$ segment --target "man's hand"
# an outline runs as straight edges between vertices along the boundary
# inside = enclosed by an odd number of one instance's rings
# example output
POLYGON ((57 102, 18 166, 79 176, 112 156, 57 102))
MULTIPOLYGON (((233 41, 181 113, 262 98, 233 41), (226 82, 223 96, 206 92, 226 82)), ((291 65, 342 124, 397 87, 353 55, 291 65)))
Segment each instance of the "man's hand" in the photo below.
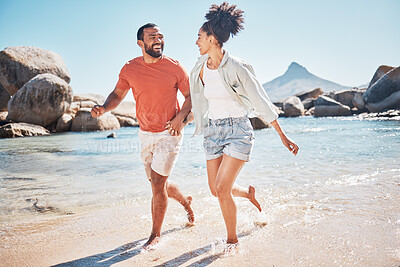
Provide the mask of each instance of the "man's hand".
POLYGON ((99 117, 105 113, 105 109, 104 106, 100 105, 96 105, 92 108, 91 113, 92 117, 95 118, 99 117))

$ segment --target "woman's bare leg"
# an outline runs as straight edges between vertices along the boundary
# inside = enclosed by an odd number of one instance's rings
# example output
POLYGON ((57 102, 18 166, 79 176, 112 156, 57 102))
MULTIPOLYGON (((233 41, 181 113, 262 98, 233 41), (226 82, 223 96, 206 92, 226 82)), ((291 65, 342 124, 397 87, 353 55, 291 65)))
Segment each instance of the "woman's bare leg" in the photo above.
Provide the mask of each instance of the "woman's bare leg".
MULTIPOLYGON (((238 185, 235 182, 232 188, 232 193, 234 197, 241 197, 249 199, 252 204, 261 212, 261 207, 258 201, 256 200, 255 195, 255 190, 254 186, 250 185, 247 189, 238 185)), ((222 161, 223 157, 221 157, 216 159, 210 160, 207 161, 207 166, 208 182, 210 190, 213 195, 217 197, 217 195, 215 185, 216 178, 218 171, 219 168, 222 161)))
POLYGON ((236 205, 233 198, 232 191, 233 186, 236 179, 245 162, 244 160, 240 160, 226 155, 224 154, 220 165, 218 171, 215 182, 215 187, 217 195, 226 226, 227 232, 227 244, 233 244, 238 242, 236 231, 237 221, 237 210, 236 205))

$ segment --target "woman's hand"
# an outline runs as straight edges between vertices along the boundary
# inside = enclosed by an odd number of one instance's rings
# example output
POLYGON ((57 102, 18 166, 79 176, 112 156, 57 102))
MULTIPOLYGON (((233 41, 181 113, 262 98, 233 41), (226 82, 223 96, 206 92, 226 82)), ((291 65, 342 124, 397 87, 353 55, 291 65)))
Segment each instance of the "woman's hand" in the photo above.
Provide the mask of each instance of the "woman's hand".
POLYGON ((293 142, 290 138, 285 135, 283 135, 282 137, 281 135, 281 140, 285 147, 286 146, 289 150, 289 151, 293 153, 295 155, 297 155, 299 149, 298 145, 293 142))

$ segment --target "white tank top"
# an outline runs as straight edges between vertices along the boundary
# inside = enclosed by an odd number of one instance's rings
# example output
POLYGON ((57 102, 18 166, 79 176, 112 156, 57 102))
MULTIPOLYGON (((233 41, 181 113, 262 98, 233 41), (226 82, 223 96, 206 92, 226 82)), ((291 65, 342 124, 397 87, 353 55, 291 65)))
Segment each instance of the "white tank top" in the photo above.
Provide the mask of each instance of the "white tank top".
POLYGON ((242 117, 247 115, 246 109, 233 99, 231 95, 227 91, 222 81, 217 68, 216 70, 212 70, 207 67, 207 63, 205 63, 203 69, 204 94, 205 97, 208 101, 209 107, 208 118, 213 120, 217 119, 221 119, 231 117, 242 117))

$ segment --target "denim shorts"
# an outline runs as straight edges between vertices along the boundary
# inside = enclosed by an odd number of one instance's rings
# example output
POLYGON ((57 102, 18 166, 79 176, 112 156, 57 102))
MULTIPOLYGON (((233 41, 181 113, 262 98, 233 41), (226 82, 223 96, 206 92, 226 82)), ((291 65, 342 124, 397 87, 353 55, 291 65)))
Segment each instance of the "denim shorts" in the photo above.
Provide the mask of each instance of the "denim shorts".
POLYGON ((249 161, 250 154, 254 143, 254 131, 252 126, 248 117, 241 117, 237 118, 228 118, 212 120, 209 120, 209 124, 204 131, 204 140, 203 144, 207 161, 221 157, 224 154, 242 160, 249 161))

